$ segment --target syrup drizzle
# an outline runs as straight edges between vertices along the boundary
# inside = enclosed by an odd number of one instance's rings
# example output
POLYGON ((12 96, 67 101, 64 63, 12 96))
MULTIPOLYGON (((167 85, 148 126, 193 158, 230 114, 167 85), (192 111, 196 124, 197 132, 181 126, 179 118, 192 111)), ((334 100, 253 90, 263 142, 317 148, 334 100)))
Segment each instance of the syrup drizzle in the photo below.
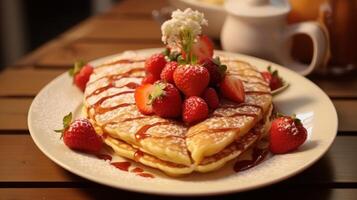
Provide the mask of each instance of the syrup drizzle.
POLYGON ((144 153, 142 151, 138 150, 134 153, 134 159, 137 163, 144 155, 144 153))
POLYGON ((91 97, 92 96, 97 95, 111 88, 119 88, 128 87, 130 89, 135 89, 140 85, 134 82, 130 82, 122 86, 115 86, 113 82, 110 82, 108 85, 97 89, 90 94, 85 97, 87 99, 91 97))
POLYGON ((116 168, 121 170, 124 171, 128 171, 129 167, 131 166, 131 162, 125 161, 123 162, 113 162, 110 164, 116 167, 116 168))
POLYGON ((100 68, 109 66, 117 64, 127 64, 134 63, 145 62, 145 59, 139 60, 134 60, 124 59, 120 59, 122 60, 117 60, 109 63, 105 63, 97 66, 96 68, 100 68))
POLYGON ((89 82, 87 86, 91 85, 100 80, 104 79, 108 79, 109 83, 113 82, 122 78, 128 77, 135 78, 141 78, 145 77, 143 75, 131 76, 134 73, 140 72, 144 72, 146 70, 143 68, 133 68, 126 72, 122 72, 114 74, 106 75, 102 77, 100 77, 95 80, 91 82, 89 82))
POLYGON ((265 158, 268 154, 268 149, 266 148, 262 149, 258 148, 254 148, 253 151, 252 156, 252 160, 241 160, 236 162, 233 169, 234 169, 235 172, 239 172, 242 171, 247 170, 261 163, 265 158))
POLYGON ((155 126, 162 125, 168 125, 173 123, 169 122, 165 121, 167 122, 157 122, 149 125, 145 125, 140 128, 135 134, 135 136, 136 140, 140 141, 141 140, 151 136, 151 135, 146 133, 149 129, 155 126))
POLYGON ((136 167, 135 168, 131 170, 131 172, 136 173, 141 173, 145 171, 141 168, 137 167, 136 167))
POLYGON ((96 157, 100 159, 105 161, 109 160, 110 162, 112 160, 112 156, 111 156, 107 154, 97 154, 96 157))

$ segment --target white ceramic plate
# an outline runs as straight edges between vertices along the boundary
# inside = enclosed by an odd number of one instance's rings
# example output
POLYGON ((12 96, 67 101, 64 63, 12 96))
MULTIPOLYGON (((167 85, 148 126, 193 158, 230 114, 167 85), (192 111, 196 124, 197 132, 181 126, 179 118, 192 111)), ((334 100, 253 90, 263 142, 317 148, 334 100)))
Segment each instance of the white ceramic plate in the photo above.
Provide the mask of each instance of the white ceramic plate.
MULTIPOLYGON (((71 111, 78 117, 82 104, 83 94, 75 87, 67 73, 61 75, 48 84, 35 98, 30 108, 28 118, 28 124, 31 135, 37 146, 52 160, 64 168, 80 176, 105 185, 128 190, 149 193, 171 195, 208 195, 244 191, 272 184, 290 177, 302 171, 318 160, 328 149, 336 136, 337 128, 337 115, 334 107, 327 95, 313 83, 307 79, 288 69, 267 61, 248 56, 217 51, 216 53, 233 56, 248 62, 264 71, 269 64, 280 73, 290 84, 288 88, 274 97, 274 103, 281 112, 288 114, 296 114, 303 122, 308 131, 308 139, 297 151, 288 154, 272 156, 257 166, 242 172, 236 173, 231 169, 234 162, 228 163, 225 167, 218 171, 206 174, 195 173, 184 178, 171 178, 154 169, 144 169, 156 175, 155 179, 144 178, 131 173, 120 171, 108 163, 93 156, 72 151, 65 146, 59 135, 52 130, 61 128, 62 117, 71 111)), ((136 50, 137 54, 151 54, 159 49, 136 50)), ((96 65, 113 57, 112 56, 91 62, 96 65)), ((120 160, 120 157, 114 157, 115 160, 120 160)))

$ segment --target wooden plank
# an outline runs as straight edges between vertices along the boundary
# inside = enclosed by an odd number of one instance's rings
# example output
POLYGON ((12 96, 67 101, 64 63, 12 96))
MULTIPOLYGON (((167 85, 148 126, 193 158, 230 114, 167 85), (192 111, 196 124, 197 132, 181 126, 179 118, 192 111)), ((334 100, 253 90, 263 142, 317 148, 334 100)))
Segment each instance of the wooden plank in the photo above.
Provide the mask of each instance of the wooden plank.
MULTIPOLYGON (((44 181, 51 182, 55 181, 60 182, 71 182, 79 178, 75 176, 70 176, 66 170, 60 168, 49 159, 44 156, 33 143, 31 138, 24 130, 23 134, 6 134, 6 131, 2 131, 0 135, 0 160, 5 161, 0 166, 0 182, 35 182, 44 181)), ((355 157, 357 153, 357 136, 338 136, 335 141, 332 147, 324 157, 309 169, 299 175, 288 181, 288 183, 311 184, 317 183, 320 184, 357 183, 357 163, 355 157)))
POLYGON ((62 43, 62 41, 58 39, 55 39, 48 42, 31 52, 27 54, 18 60, 12 65, 17 66, 31 66, 35 65, 35 64, 39 58, 43 57, 43 55, 54 50, 55 49, 60 47, 62 43))
POLYGON ((357 131, 357 125, 356 121, 357 117, 357 100, 333 100, 333 102, 336 108, 338 116, 339 122, 338 121, 339 125, 338 130, 341 131, 357 131))
POLYGON ((0 97, 13 96, 17 96, 21 97, 26 96, 35 96, 39 91, 43 87, 53 79, 57 76, 64 72, 64 70, 45 70, 23 69, 8 69, 0 73, 0 97))
POLYGON ((72 41, 76 39, 98 40, 105 41, 129 41, 135 43, 140 43, 141 40, 148 41, 161 42, 161 32, 160 25, 152 19, 131 19, 111 18, 95 17, 97 18, 92 18, 84 22, 67 32, 62 35, 61 37, 67 38, 72 41))
POLYGON ((141 15, 145 14, 147 15, 151 15, 152 10, 161 8, 169 5, 168 1, 166 0, 131 0, 129 1, 123 1, 113 6, 107 13, 110 14, 129 14, 134 16, 135 15, 141 15))
POLYGON ((32 101, 32 98, 23 98, 19 99, 15 98, 0 98, 0 130, 26 130, 28 129, 27 124, 27 114, 32 101))
POLYGON ((54 163, 45 156, 36 146, 33 142, 31 138, 25 131, 25 135, 19 134, 14 135, 0 134, 0 158, 3 159, 0 168, 0 182, 32 181, 65 181, 69 182, 76 181, 80 180, 80 178, 63 169, 54 163))
POLYGON ((332 98, 357 98, 357 74, 355 73, 356 74, 351 74, 351 76, 339 77, 332 78, 320 77, 311 77, 310 79, 314 82, 332 98))
MULTIPOLYGON (((0 193, 1 199, 5 200, 16 199, 20 200, 25 199, 35 199, 33 200, 44 199, 59 200, 66 199, 77 200, 106 199, 113 199, 113 197, 120 197, 120 199, 156 199, 154 200, 170 199, 175 200, 182 199, 182 197, 158 196, 124 191, 111 188, 96 187, 94 188, 4 188, 0 189, 0 193)), ((264 189, 254 190, 249 192, 218 196, 184 198, 187 199, 205 199, 209 200, 216 199, 239 199, 243 200, 262 199, 282 199, 283 196, 291 200, 312 199, 321 200, 356 200, 357 189, 353 188, 351 189, 307 188, 295 188, 270 187, 264 189)))
POLYGON ((118 43, 106 42, 91 42, 80 41, 62 46, 51 50, 44 54, 36 60, 35 67, 44 67, 48 68, 57 67, 68 67, 72 66, 75 61, 78 60, 90 61, 98 58, 110 55, 119 53, 126 50, 134 50, 138 49, 160 47, 162 43, 156 42, 136 43, 116 42, 118 43))

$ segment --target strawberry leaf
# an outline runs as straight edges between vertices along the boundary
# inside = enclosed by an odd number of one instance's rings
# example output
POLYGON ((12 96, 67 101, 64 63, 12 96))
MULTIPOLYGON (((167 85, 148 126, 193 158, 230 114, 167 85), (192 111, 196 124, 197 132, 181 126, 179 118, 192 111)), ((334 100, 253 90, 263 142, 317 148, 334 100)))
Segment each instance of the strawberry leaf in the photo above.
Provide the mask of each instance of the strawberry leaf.
POLYGON ((169 57, 170 55, 170 49, 169 48, 165 48, 165 50, 161 53, 164 55, 169 57))
POLYGON ((85 62, 81 60, 80 61, 76 61, 74 64, 73 68, 68 71, 69 75, 73 77, 74 76, 77 74, 78 74, 85 64, 85 62))
POLYGON ((63 121, 63 125, 64 129, 68 128, 72 120, 72 113, 71 111, 68 115, 64 116, 63 121))
POLYGON ((65 116, 64 115, 63 122, 63 129, 60 129, 54 130, 54 132, 59 133, 61 133, 61 137, 60 138, 62 139, 64 132, 69 126, 72 120, 72 114, 70 111, 70 113, 65 116))
POLYGON ((217 65, 218 70, 222 77, 223 77, 227 69, 227 66, 223 64, 221 64, 220 57, 216 56, 218 57, 214 57, 216 58, 212 59, 213 63, 217 65))
POLYGON ((181 54, 180 52, 175 51, 171 52, 171 53, 168 57, 170 61, 178 61, 178 59, 181 54))
POLYGON ((186 60, 181 56, 183 55, 179 55, 177 59, 178 64, 182 65, 185 64, 186 64, 186 60))
POLYGON ((155 82, 154 87, 152 91, 149 95, 149 100, 148 104, 151 105, 156 99, 160 98, 165 95, 165 93, 164 89, 166 88, 166 84, 163 82, 158 82, 160 83, 156 83, 155 82))

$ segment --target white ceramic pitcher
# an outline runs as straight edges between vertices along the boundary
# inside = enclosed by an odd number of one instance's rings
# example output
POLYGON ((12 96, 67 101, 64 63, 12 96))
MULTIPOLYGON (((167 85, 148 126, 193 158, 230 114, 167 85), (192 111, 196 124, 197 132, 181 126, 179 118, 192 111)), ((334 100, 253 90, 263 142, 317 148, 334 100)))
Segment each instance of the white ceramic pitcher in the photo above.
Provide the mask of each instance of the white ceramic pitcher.
POLYGON ((327 49, 328 41, 325 34, 319 25, 314 22, 304 22, 291 25, 287 25, 287 15, 291 9, 289 3, 283 0, 226 0, 225 7, 227 15, 221 34, 222 46, 224 50, 242 53, 255 56, 273 61, 292 69, 303 75, 309 74, 317 67, 321 66, 327 53, 327 49), (313 55, 311 63, 308 65, 293 60, 291 56, 292 36, 296 34, 306 34, 312 39, 313 47, 313 55))

